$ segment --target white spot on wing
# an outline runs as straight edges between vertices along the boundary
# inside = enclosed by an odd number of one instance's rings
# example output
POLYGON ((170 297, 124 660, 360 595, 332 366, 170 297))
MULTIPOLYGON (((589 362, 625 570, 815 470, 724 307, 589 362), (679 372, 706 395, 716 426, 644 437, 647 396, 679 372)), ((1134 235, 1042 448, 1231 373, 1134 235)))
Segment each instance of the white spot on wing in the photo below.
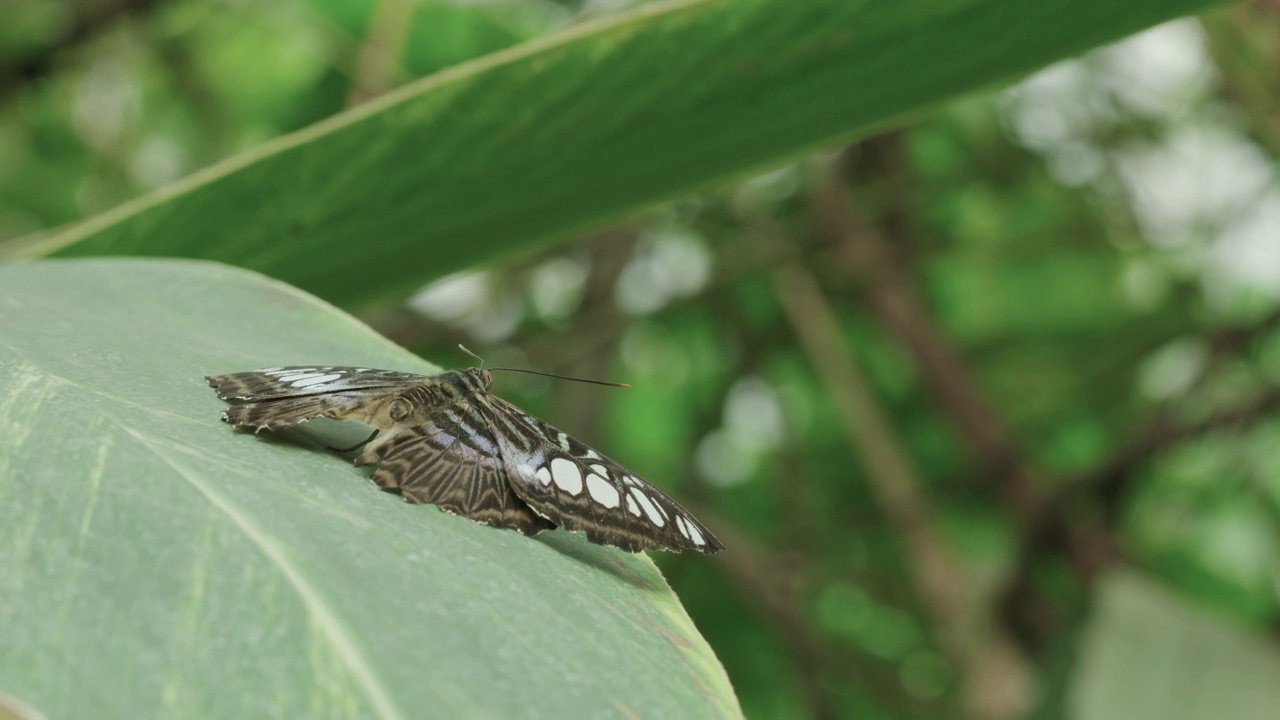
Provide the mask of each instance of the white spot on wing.
POLYGON ((538 480, 545 486, 550 484, 552 480, 551 474, 547 467, 544 466, 537 471, 535 475, 538 480))
POLYGON ((618 490, 604 479, 592 473, 586 476, 586 485, 589 493, 595 501, 609 508, 615 508, 619 506, 621 497, 618 490))
POLYGON ((317 368, 305 367, 286 368, 282 367, 261 371, 266 374, 277 375, 288 375, 312 373, 316 371, 317 368))
POLYGON ((665 518, 661 515, 650 498, 643 492, 637 489, 633 489, 630 494, 635 497, 637 501, 643 508, 651 523, 659 527, 665 526, 666 522, 665 518))
POLYGON ((640 516, 641 510, 631 495, 629 493, 626 497, 627 510, 636 516, 640 516))
POLYGON ((567 435, 562 432, 558 434, 558 441, 561 447, 564 451, 569 452, 570 448, 568 441, 567 435))
POLYGON ((675 522, 678 530, 687 538, 689 537, 689 532, 686 526, 684 518, 678 515, 677 516, 675 522))
POLYGON ((581 473, 576 464, 569 460, 562 458, 554 458, 550 464, 551 474, 557 486, 570 494, 577 495, 582 491, 583 486, 581 473))
POLYGON ((588 448, 585 453, 585 457, 589 459, 598 460, 603 459, 594 449, 588 448))
POLYGON ((306 373, 297 373, 281 374, 276 378, 279 382, 286 383, 291 383, 300 380, 323 376, 325 374, 321 372, 308 372, 306 373))
POLYGON ((688 530, 687 534, 694 543, 698 545, 705 545, 705 539, 703 535, 692 521, 688 519, 684 520, 688 530))
POLYGON ((294 381, 292 384, 293 387, 307 387, 315 385, 329 383, 342 377, 342 374, 334 374, 330 374, 322 375, 294 381))
POLYGON ((609 473, 606 467, 600 464, 592 464, 591 468, 594 472, 603 477, 608 477, 609 473))

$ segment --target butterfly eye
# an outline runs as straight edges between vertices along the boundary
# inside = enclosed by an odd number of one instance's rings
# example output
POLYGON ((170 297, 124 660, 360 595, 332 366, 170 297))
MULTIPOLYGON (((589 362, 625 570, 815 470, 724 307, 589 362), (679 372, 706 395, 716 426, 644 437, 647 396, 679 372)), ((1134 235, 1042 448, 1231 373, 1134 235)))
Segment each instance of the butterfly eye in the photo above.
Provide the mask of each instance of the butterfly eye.
POLYGON ((402 397, 398 397, 393 400, 389 409, 389 414, 392 420, 398 422, 403 420, 408 417, 412 409, 411 402, 402 397))

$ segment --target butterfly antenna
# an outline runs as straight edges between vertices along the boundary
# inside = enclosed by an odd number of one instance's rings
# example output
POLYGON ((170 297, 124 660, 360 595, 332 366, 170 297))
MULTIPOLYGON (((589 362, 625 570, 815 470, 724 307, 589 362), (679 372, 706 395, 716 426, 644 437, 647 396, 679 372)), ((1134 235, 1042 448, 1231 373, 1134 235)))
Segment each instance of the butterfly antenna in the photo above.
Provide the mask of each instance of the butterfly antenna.
POLYGON ((458 348, 468 355, 474 358, 480 362, 480 369, 484 369, 484 359, 479 356, 467 348, 463 345, 459 343, 458 348))
POLYGON ((490 371, 507 371, 518 372, 543 376, 565 380, 599 385, 611 387, 630 388, 630 384, 612 382, 574 377, 526 369, 498 367, 500 368, 490 368, 490 371))
MULTIPOLYGON (((498 367, 500 368, 491 368, 490 371, 505 371, 518 372, 543 376, 565 380, 599 385, 611 387, 630 388, 630 384, 612 382, 574 377, 526 369, 498 367)), ((483 369, 484 364, 484 360, 461 344, 457 346, 464 352, 480 362, 480 369, 483 369)))

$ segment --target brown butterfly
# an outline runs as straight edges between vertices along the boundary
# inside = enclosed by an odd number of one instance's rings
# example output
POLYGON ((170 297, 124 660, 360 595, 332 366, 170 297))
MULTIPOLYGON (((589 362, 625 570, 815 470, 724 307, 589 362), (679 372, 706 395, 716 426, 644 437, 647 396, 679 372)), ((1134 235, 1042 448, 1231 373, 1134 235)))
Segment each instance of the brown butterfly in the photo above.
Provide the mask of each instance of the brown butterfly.
POLYGON ((358 421, 376 428, 367 440, 342 452, 365 448, 355 459, 355 465, 377 465, 370 479, 378 487, 398 490, 408 503, 433 503, 444 510, 487 525, 514 529, 529 536, 556 527, 583 532, 590 541, 633 551, 651 549, 713 553, 724 548, 706 527, 664 493, 612 460, 565 433, 488 392, 490 371, 474 368, 429 376, 359 367, 292 366, 206 377, 221 399, 240 403, 226 409, 221 418, 238 429, 277 431, 317 417, 358 421))

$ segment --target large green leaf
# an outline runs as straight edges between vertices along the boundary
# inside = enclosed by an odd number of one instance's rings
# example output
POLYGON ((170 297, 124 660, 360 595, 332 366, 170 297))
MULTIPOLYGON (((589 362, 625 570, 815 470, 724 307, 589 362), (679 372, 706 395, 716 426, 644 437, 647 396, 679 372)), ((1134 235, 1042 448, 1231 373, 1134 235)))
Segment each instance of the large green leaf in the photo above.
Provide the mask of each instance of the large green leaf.
POLYGON ((428 279, 525 246, 596 225, 661 200, 855 136, 964 92, 1006 82, 1049 63, 1167 19, 1212 6, 1211 0, 914 0, 693 0, 652 5, 464 64, 192 177, 177 186, 86 222, 24 252, 70 255, 135 254, 209 258, 253 268, 347 306, 411 291, 428 279))
POLYGON ((236 433, 217 419, 221 406, 201 376, 274 364, 325 362, 433 370, 340 312, 288 286, 216 264, 157 260, 79 260, 0 266, 0 628, 0 689, 54 717, 628 717, 735 716, 740 712, 722 669, 648 558, 588 544, 582 537, 554 531, 534 539, 485 527, 378 492, 350 462, 313 446, 360 435, 337 424, 298 432, 293 443, 236 433))

